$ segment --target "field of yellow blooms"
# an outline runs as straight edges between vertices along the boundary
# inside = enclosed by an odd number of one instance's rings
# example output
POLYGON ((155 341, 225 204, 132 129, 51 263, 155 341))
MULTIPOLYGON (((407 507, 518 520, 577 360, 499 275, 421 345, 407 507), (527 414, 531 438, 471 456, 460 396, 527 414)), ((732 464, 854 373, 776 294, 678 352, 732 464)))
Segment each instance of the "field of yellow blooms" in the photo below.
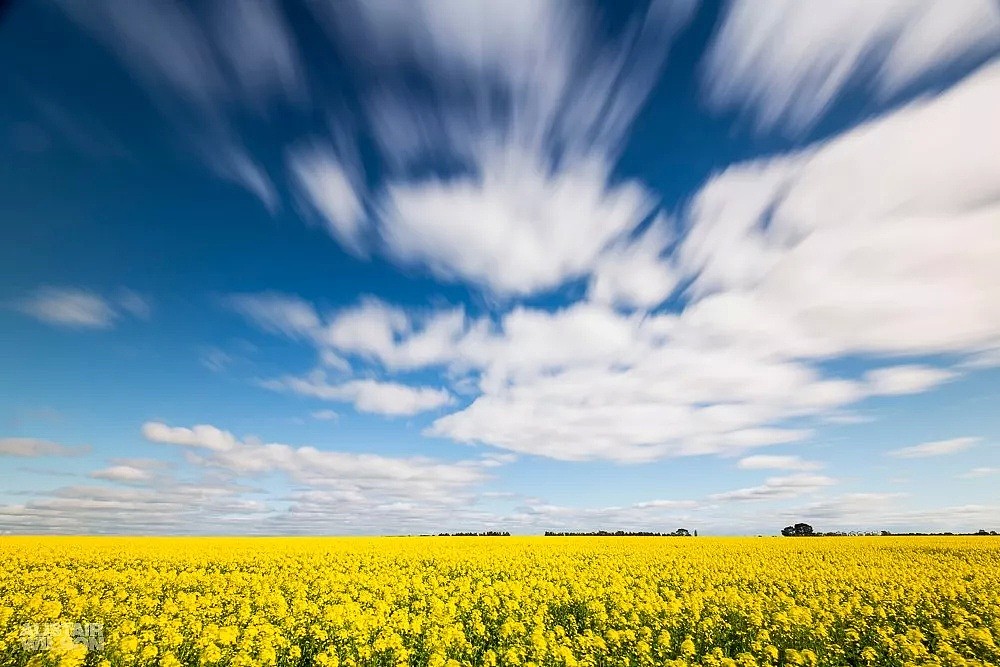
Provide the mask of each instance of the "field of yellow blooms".
POLYGON ((0 665, 330 665, 335 666, 458 665, 716 665, 998 665, 1000 656, 1000 540, 974 537, 882 538, 367 538, 50 538, 0 537, 0 665))

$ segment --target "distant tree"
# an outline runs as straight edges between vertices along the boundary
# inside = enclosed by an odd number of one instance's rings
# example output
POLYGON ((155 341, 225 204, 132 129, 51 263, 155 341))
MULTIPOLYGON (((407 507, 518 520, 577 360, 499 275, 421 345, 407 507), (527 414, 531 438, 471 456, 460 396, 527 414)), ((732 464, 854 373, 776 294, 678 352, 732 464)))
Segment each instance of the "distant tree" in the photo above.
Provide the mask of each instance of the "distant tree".
POLYGON ((683 528, 678 528, 674 533, 674 535, 679 536, 686 536, 684 537, 690 536, 690 532, 687 529, 683 528))
POLYGON ((786 526, 781 532, 784 537, 793 537, 814 536, 814 531, 811 525, 804 523, 797 523, 792 526, 786 526))

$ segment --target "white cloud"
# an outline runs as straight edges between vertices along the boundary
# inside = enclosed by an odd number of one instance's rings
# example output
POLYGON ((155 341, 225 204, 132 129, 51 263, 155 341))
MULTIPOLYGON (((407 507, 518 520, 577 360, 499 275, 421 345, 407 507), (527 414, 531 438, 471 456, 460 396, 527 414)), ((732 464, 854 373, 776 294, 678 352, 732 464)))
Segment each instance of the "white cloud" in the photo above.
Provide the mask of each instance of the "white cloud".
POLYGON ((322 364, 337 371, 350 371, 351 365, 342 355, 357 355, 395 369, 415 368, 452 361, 455 357, 455 348, 468 333, 466 318, 461 308, 424 312, 404 310, 372 297, 362 297, 357 305, 343 308, 322 318, 312 304, 296 296, 273 293, 232 295, 223 299, 226 305, 264 331, 281 334, 289 338, 309 341, 318 348, 322 364))
POLYGON ((89 447, 72 447, 41 439, 20 437, 0 438, 0 456, 31 458, 54 456, 74 456, 88 452, 89 447))
POLYGON ((462 307, 426 312, 413 311, 407 312, 378 300, 365 298, 355 307, 342 310, 330 320, 325 333, 324 342, 346 353, 358 354, 377 361, 390 368, 399 369, 418 368, 446 363, 455 359, 456 349, 467 335, 468 324, 462 307))
MULTIPOLYGON (((697 4, 693 1, 655 2, 643 15, 632 15, 617 35, 602 43, 596 18, 586 6, 575 3, 539 3, 523 0, 498 5, 492 2, 455 0, 436 1, 421 0, 403 3, 348 2, 311 5, 332 29, 334 37, 358 66, 375 70, 387 85, 394 85, 395 70, 402 66, 416 67, 429 78, 431 100, 397 88, 391 92, 406 95, 405 104, 395 104, 393 122, 376 125, 376 131, 402 127, 408 131, 392 134, 417 151, 432 151, 439 137, 454 151, 454 144, 504 140, 514 145, 538 145, 551 133, 576 153, 589 146, 616 148, 655 83, 673 36, 687 24, 697 4), (438 128, 423 126, 423 119, 437 119, 438 128), (500 108, 485 108, 491 102, 500 108)), ((396 150, 395 143, 384 148, 396 150)))
POLYGON ((0 505, 0 530, 57 534, 166 534, 205 533, 212 534, 262 532, 258 527, 268 516, 263 501, 248 496, 239 486, 217 483, 192 484, 171 480, 170 484, 162 486, 135 485, 113 487, 83 485, 60 488, 48 494, 40 494, 19 504, 0 505))
POLYGON ((438 419, 430 429, 432 435, 445 435, 464 442, 484 442, 520 452, 566 459, 605 458, 626 461, 648 460, 667 456, 714 453, 803 439, 808 431, 776 428, 772 424, 791 415, 816 413, 854 400, 861 392, 851 383, 826 381, 803 364, 745 356, 731 350, 697 349, 672 339, 670 332, 677 323, 675 316, 643 317, 624 315, 594 304, 579 304, 553 313, 518 308, 503 318, 497 331, 488 334, 476 328, 453 350, 462 363, 482 370, 479 395, 468 408, 438 419))
POLYGON ((338 419, 339 415, 335 411, 327 409, 312 412, 310 415, 313 419, 320 421, 329 421, 338 419))
MULTIPOLYGON (((503 296, 520 296, 547 290, 588 274, 605 248, 649 216, 655 202, 638 182, 613 182, 611 175, 628 130, 656 82, 674 35, 689 21, 695 2, 655 2, 611 35, 602 35, 594 14, 584 3, 513 2, 503 4, 461 1, 380 3, 348 2, 310 5, 331 31, 349 61, 380 82, 367 101, 368 123, 390 173, 374 203, 385 252, 399 262, 425 267, 440 279, 468 282, 503 296), (398 72, 411 68, 427 80, 420 90, 409 88, 398 72)), ((314 208, 329 210, 331 196, 340 209, 347 187, 310 195, 314 208)), ((330 230, 349 250, 357 250, 357 240, 337 223, 330 230)), ((327 219, 350 218, 337 209, 327 219)))
POLYGON ((287 376, 261 382, 263 387, 278 391, 287 391, 328 401, 351 402, 358 411, 392 416, 411 415, 439 408, 453 402, 450 393, 444 390, 428 387, 415 387, 393 382, 384 382, 368 379, 351 380, 337 384, 329 384, 321 370, 306 377, 287 376))
POLYGON ((215 3, 210 23, 214 38, 213 43, 217 50, 226 73, 234 75, 235 83, 247 102, 259 112, 263 111, 267 102, 275 98, 288 100, 301 106, 307 97, 304 68, 300 62, 295 40, 276 0, 256 0, 252 2, 215 3))
POLYGON ((742 469, 758 470, 763 469, 792 470, 805 471, 816 470, 822 468, 822 464, 817 462, 804 460, 798 456, 790 455, 754 455, 740 459, 737 465, 742 469))
POLYGON ((594 163, 574 165, 548 177, 547 167, 531 158, 510 154, 489 158, 480 177, 436 182, 401 183, 388 186, 384 202, 384 235, 391 252, 403 262, 424 264, 440 278, 465 280, 505 295, 524 295, 552 288, 589 271, 602 251, 615 238, 635 227, 651 210, 651 201, 643 190, 636 185, 607 186, 606 166, 594 163))
POLYGON ((288 167, 300 198, 305 204, 312 207, 320 215, 330 234, 347 250, 356 255, 365 255, 366 215, 361 193, 362 181, 358 166, 345 166, 344 160, 331 149, 317 146, 296 148, 287 157, 288 167))
POLYGON ((97 479, 128 483, 147 481, 152 479, 152 474, 148 471, 135 466, 125 465, 118 465, 91 472, 90 477, 97 479))
POLYGON ((152 305, 150 300, 145 296, 127 288, 119 289, 116 299, 118 307, 138 319, 148 320, 152 314, 152 305))
POLYGON ((976 370, 1000 367, 1000 347, 994 347, 985 349, 972 354, 959 365, 964 369, 976 370))
POLYGON ((760 501, 791 498, 815 492, 825 487, 835 484, 836 480, 826 476, 802 473, 786 476, 769 478, 760 486, 745 488, 711 495, 710 499, 716 501, 760 501))
POLYGON ((708 182, 696 196, 688 214, 688 230, 675 256, 682 273, 694 277, 689 292, 696 301, 684 314, 699 324, 703 336, 739 340, 783 354, 815 357, 865 353, 911 355, 975 350, 993 346, 1000 335, 1000 298, 995 287, 1000 281, 1000 236, 994 233, 1000 206, 1000 138, 993 130, 993 110, 1000 101, 1000 63, 985 67, 937 98, 921 101, 822 144, 783 157, 731 167, 708 182))
POLYGON ((234 360, 232 356, 223 350, 214 347, 204 350, 200 356, 199 360, 202 366, 215 373, 222 372, 232 364, 234 360))
POLYGON ((420 499, 429 503, 454 502, 459 495, 467 493, 470 487, 486 479, 485 467, 479 461, 441 462, 419 457, 397 458, 365 453, 330 451, 307 446, 299 447, 278 443, 265 443, 252 438, 238 439, 233 434, 210 425, 198 425, 191 428, 173 427, 157 422, 143 424, 143 435, 152 442, 190 448, 201 463, 242 476, 282 472, 301 484, 328 490, 338 490, 359 500, 365 497, 420 499))
MULTIPOLYGON (((701 324, 686 315, 624 314, 602 304, 584 302, 553 312, 517 307, 495 322, 467 319, 461 309, 409 313, 380 301, 364 298, 358 305, 336 312, 324 323, 307 316, 306 327, 273 321, 253 310, 253 317, 271 330, 292 335, 305 330, 311 343, 320 349, 361 356, 390 370, 443 366, 448 376, 477 378, 476 397, 468 407, 437 419, 427 433, 466 442, 482 442, 517 452, 570 460, 593 459, 640 461, 670 456, 740 452, 753 447, 800 441, 810 435, 809 429, 780 427, 782 421, 794 417, 831 415, 890 386, 828 377, 805 363, 765 354, 740 340, 717 340, 701 335, 701 324)), ((273 379, 267 386, 331 400, 356 400, 354 381, 331 384, 322 375, 273 379)), ((916 390, 916 379, 924 386, 948 374, 912 365, 892 368, 893 390, 916 390)), ((375 402, 377 411, 416 409, 405 388, 402 395, 375 402)), ((447 399, 446 392, 432 390, 426 405, 441 406, 447 399)), ((309 304, 295 300, 293 315, 316 312, 309 304)))
POLYGON ((320 350, 319 361, 322 366, 335 371, 345 372, 349 372, 352 368, 350 363, 340 355, 330 349, 320 350))
POLYGON ((301 107, 307 98, 304 68, 299 61, 297 45, 277 2, 266 0, 235 4, 219 3, 191 9, 182 4, 140 0, 123 4, 108 0, 83 3, 60 0, 56 1, 66 15, 108 48, 163 112, 209 169, 254 194, 271 213, 278 209, 278 195, 268 174, 245 146, 233 118, 246 109, 263 116, 270 105, 279 100, 301 107))
POLYGON ((21 311, 46 323, 73 328, 107 329, 112 327, 117 317, 116 311, 103 297, 84 289, 65 287, 42 287, 20 303, 21 311))
POLYGON ((958 376, 954 373, 943 369, 914 365, 905 365, 874 369, 864 375, 872 393, 879 395, 895 395, 920 393, 958 376))
MULTIPOLYGON (((1000 64, 991 64, 937 97, 925 99, 822 143, 783 156, 735 165, 709 179, 682 213, 683 230, 676 244, 661 228, 662 220, 630 242, 618 240, 598 253, 589 299, 553 310, 518 305, 495 317, 470 318, 459 308, 409 311, 371 298, 321 319, 313 306, 295 299, 289 315, 274 305, 245 311, 259 326, 307 341, 323 354, 355 356, 390 372, 441 367, 443 377, 476 394, 468 405, 436 419, 427 434, 565 460, 601 459, 630 462, 697 454, 739 454, 756 447, 805 440, 813 420, 833 419, 868 396, 922 392, 955 376, 951 370, 912 361, 926 355, 967 354, 996 347, 1000 334, 1000 237, 993 232, 1000 204, 1000 148, 990 112, 1000 101, 1000 64), (635 284, 610 279, 619 254, 637 253, 664 281, 635 284), (866 359, 873 369, 854 380, 837 377, 828 362, 848 355, 866 359), (678 312, 649 313, 675 280, 685 288, 678 312), (626 313, 615 305, 640 306, 626 313)), ((305 378, 282 378, 272 386, 318 396, 354 401, 357 385, 305 378)), ((531 289, 518 278, 503 278, 511 290, 531 289)), ((428 401, 443 406, 443 389, 428 401)))
POLYGON ((225 451, 234 448, 238 443, 237 439, 230 433, 216 428, 210 425, 197 425, 191 428, 179 427, 171 427, 161 422, 145 422, 142 427, 142 435, 151 442, 164 443, 209 449, 215 451, 225 451))
POLYGON ((588 296, 598 302, 644 308, 652 308, 663 302, 675 289, 678 279, 671 266, 662 256, 672 239, 666 228, 667 220, 659 219, 637 239, 621 243, 605 251, 598 260, 590 282, 588 296))
POLYGON ((816 4, 785 0, 770 1, 763 5, 751 0, 733 0, 728 6, 705 59, 705 87, 710 105, 716 109, 745 108, 751 111, 759 129, 781 128, 793 134, 813 126, 837 99, 848 90, 872 85, 886 98, 925 76, 955 63, 975 61, 1000 50, 1000 8, 990 0, 883 0, 876 2, 853 0, 816 4))
POLYGON ((829 424, 846 425, 869 423, 875 420, 875 416, 848 412, 832 412, 821 417, 822 421, 829 424))
POLYGON ((149 319, 152 308, 149 299, 140 294, 128 289, 121 289, 115 297, 109 298, 90 290, 73 287, 61 287, 45 286, 37 289, 16 304, 20 311, 43 322, 57 326, 81 329, 110 329, 121 319, 126 316, 142 319, 149 319))
POLYGON ((195 152, 200 154, 207 167, 219 177, 241 187, 258 198, 268 212, 274 214, 280 207, 279 195, 266 170, 255 159, 246 148, 240 145, 232 137, 209 138, 198 140, 195 152))
POLYGON ((386 361, 393 354, 398 336, 410 328, 410 318, 403 310, 391 306, 378 299, 364 297, 357 306, 343 309, 336 314, 328 324, 324 333, 324 341, 342 351, 364 355, 370 355, 386 361))
POLYGON ((934 441, 889 451, 887 455, 898 458, 921 458, 943 456, 961 452, 971 448, 980 442, 982 438, 974 437, 961 437, 944 440, 934 441))
POLYGON ((290 338, 311 340, 319 337, 322 325, 319 315, 311 304, 297 297, 274 292, 257 294, 237 294, 224 298, 225 305, 246 318, 265 331, 282 334, 290 338))
POLYGON ((154 95, 162 95, 170 91, 199 106, 212 107, 215 99, 224 89, 223 75, 213 57, 210 46, 196 16, 179 3, 166 4, 143 0, 128 3, 124 8, 109 0, 100 0, 83 4, 61 0, 58 4, 68 16, 104 43, 119 59, 124 67, 154 95))
POLYGON ((982 466, 973 468, 959 476, 960 478, 967 479, 971 479, 982 478, 1000 474, 1000 468, 996 467, 982 466))

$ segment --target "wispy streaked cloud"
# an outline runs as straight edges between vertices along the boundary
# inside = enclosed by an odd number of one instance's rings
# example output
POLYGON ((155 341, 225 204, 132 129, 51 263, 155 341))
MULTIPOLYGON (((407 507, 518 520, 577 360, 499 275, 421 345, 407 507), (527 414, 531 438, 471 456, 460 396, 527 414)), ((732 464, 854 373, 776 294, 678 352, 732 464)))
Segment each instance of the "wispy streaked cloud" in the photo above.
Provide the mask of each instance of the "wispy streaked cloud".
POLYGON ((102 297, 87 290, 75 288, 44 287, 39 289, 20 303, 20 309, 25 313, 41 321, 51 324, 73 328, 107 329, 112 327, 117 317, 116 310, 102 297))
POLYGON ((42 439, 22 437, 5 437, 0 439, 0 456, 27 458, 77 456, 85 454, 91 449, 86 446, 68 446, 42 439))
POLYGON ((46 323, 67 328, 88 329, 110 329, 125 315, 147 320, 151 313, 151 305, 147 298, 130 290, 121 290, 116 297, 107 297, 87 289, 72 287, 40 287, 19 302, 17 306, 22 312, 46 323))
POLYGON ((761 501, 791 498, 817 491, 823 488, 836 484, 836 480, 826 476, 802 473, 786 476, 769 478, 762 485, 714 494, 710 496, 710 500, 729 502, 761 501))
POLYGON ((924 458, 950 455, 965 451, 977 445, 982 439, 977 437, 959 437, 955 438, 928 442, 889 451, 886 455, 898 458, 924 458))
POLYGON ((440 408, 453 402, 451 394, 445 390, 431 387, 411 386, 394 382, 384 382, 368 379, 360 379, 337 383, 328 383, 322 371, 317 371, 307 377, 288 376, 261 381, 261 386, 277 391, 286 391, 326 401, 352 403, 357 411, 391 416, 410 415, 440 408))
MULTIPOLYGON (((367 95, 365 116, 388 172, 374 202, 375 226, 385 253, 402 264, 424 268, 441 280, 469 282, 502 296, 523 296, 549 290, 589 273, 606 247, 641 223, 653 211, 654 199, 640 182, 617 182, 611 176, 631 126, 658 79, 671 44, 693 15, 695 2, 656 2, 628 17, 625 27, 602 36, 595 13, 586 3, 544 2, 459 2, 365 3, 352 1, 311 5, 350 64, 361 72, 376 73, 380 85, 367 95), (414 67, 428 84, 419 91, 409 86, 397 72, 414 67)), ((367 231, 360 227, 358 184, 341 160, 328 155, 321 162, 292 159, 291 171, 315 209, 325 215, 330 232, 350 251, 357 252, 367 231)))
POLYGON ((739 459, 737 466, 742 469, 755 470, 769 469, 809 471, 821 469, 824 465, 818 462, 805 460, 798 456, 792 455, 754 455, 739 459))
POLYGON ((752 0, 732 0, 727 6, 705 60, 705 88, 710 106, 717 110, 744 109, 752 115, 758 129, 797 134, 815 125, 842 94, 866 87, 874 87, 882 98, 889 97, 924 77, 955 63, 974 63, 1000 51, 1000 8, 990 0, 969 0, 957 3, 938 0, 848 0, 819 4, 782 0, 770 1, 763 5, 752 0))
POLYGON ((67 16, 112 52, 159 108, 194 154, 213 172, 253 193, 271 213, 279 207, 278 195, 271 178, 258 159, 250 153, 234 119, 247 111, 262 116, 277 100, 292 106, 303 106, 308 100, 308 87, 297 44, 278 3, 273 0, 257 0, 247 3, 212 3, 192 7, 180 2, 165 3, 149 0, 120 3, 108 0, 80 3, 69 0, 55 0, 67 16))
POLYGON ((288 155, 287 160, 292 180, 297 188, 300 199, 318 214, 330 234, 349 252, 363 256, 367 253, 367 218, 363 198, 363 175, 355 161, 347 162, 345 157, 336 153, 333 148, 315 145, 295 148, 288 155))
POLYGON ((990 477, 996 475, 1000 475, 1000 467, 981 466, 973 468, 966 472, 959 475, 960 478, 967 479, 974 479, 990 477))
POLYGON ((91 478, 119 482, 131 483, 147 481, 152 478, 152 474, 148 471, 135 466, 123 465, 117 465, 95 471, 89 474, 91 478))

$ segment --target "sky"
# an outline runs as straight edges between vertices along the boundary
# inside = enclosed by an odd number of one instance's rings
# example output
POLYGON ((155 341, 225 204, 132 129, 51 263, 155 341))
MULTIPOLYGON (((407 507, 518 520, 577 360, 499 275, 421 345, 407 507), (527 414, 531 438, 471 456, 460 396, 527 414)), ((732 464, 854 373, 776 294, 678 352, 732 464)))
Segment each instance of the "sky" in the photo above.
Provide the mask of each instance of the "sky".
POLYGON ((772 534, 799 520, 821 530, 970 531, 1000 527, 1000 6, 991 0, 643 2, 416 0, 215 0, 189 3, 148 0, 24 0, 0 13, 0 409, 0 533, 411 534, 448 531, 697 530, 701 534, 772 534))

